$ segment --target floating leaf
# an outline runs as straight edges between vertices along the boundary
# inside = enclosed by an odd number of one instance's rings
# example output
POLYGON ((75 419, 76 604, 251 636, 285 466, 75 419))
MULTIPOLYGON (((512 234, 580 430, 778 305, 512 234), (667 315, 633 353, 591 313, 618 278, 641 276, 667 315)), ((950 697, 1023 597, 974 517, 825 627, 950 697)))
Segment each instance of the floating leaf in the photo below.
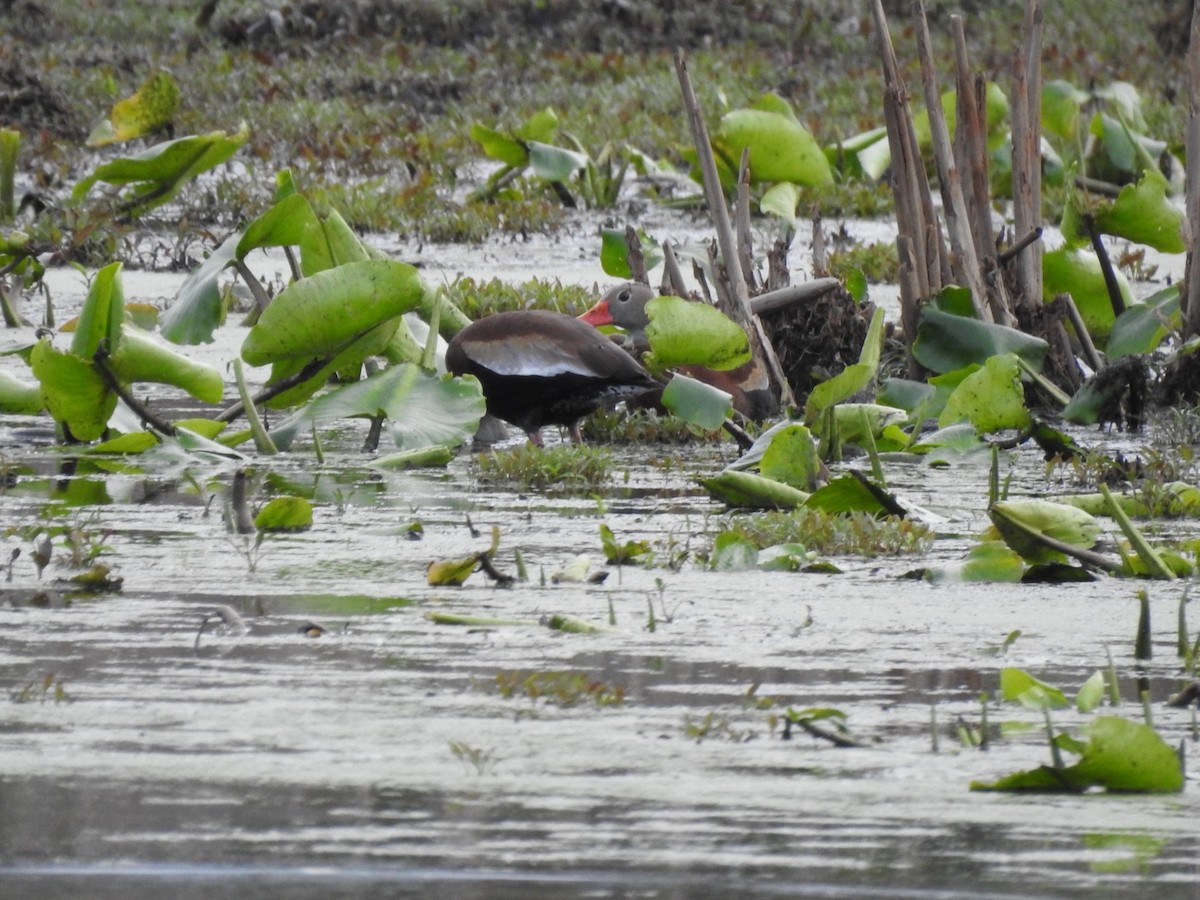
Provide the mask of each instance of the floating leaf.
POLYGON ((1020 556, 1002 541, 984 541, 971 548, 961 563, 929 570, 928 575, 930 581, 935 584, 952 583, 1020 583, 1025 572, 1025 565, 1020 556))
POLYGON ((1087 727, 1088 742, 1081 744, 1071 740, 1072 751, 1081 753, 1081 760, 1073 766, 1061 768, 1046 766, 1008 776, 992 783, 972 782, 971 790, 1082 792, 1095 785, 1116 792, 1175 793, 1183 790, 1184 774, 1179 757, 1150 726, 1116 717, 1105 716, 1094 719, 1087 727))
POLYGON ((474 554, 465 558, 435 561, 430 563, 427 569, 427 583, 432 586, 461 586, 475 570, 478 563, 478 556, 474 554))
POLYGON ((753 543, 734 532, 722 532, 715 538, 711 566, 714 570, 732 572, 751 570, 758 567, 758 549, 753 543))
POLYGON ((1093 547, 1101 532, 1100 526, 1091 515, 1070 505, 1041 500, 999 501, 988 510, 990 518, 1004 540, 1025 559, 1034 562, 1063 561, 1061 552, 1047 546, 1041 538, 1047 536, 1058 542, 1085 549, 1093 547))
POLYGON ((41 388, 36 385, 27 385, 6 372, 0 371, 0 413, 18 415, 34 415, 41 411, 44 407, 41 388))
POLYGON ((814 491, 804 504, 806 508, 817 509, 828 514, 842 515, 854 512, 862 512, 878 517, 889 515, 904 516, 904 510, 894 496, 871 482, 862 473, 852 472, 830 480, 827 484, 814 491))
MULTIPOLYGON (((1095 228, 1099 233, 1117 236, 1168 253, 1181 253, 1186 250, 1183 211, 1167 198, 1168 186, 1166 178, 1156 169, 1144 169, 1138 182, 1125 185, 1116 198, 1110 201, 1099 201, 1098 207, 1090 210, 1095 228)), ((1067 207, 1061 226, 1064 237, 1070 242, 1080 243, 1090 239, 1082 218, 1085 213, 1078 208, 1080 194, 1075 201, 1067 207)))
POLYGON ((793 509, 804 504, 810 495, 785 484, 751 473, 727 469, 715 476, 701 479, 701 483, 713 497, 733 507, 744 507, 768 509, 793 509))
POLYGON ((1015 701, 1030 709, 1051 709, 1064 708, 1070 705, 1062 691, 1038 680, 1023 670, 1006 667, 1000 672, 1000 688, 1003 699, 1011 702, 1015 701))
POLYGON ((261 532, 296 532, 311 529, 313 522, 313 511, 311 503, 304 498, 293 496, 283 496, 274 498, 264 505, 254 519, 254 525, 261 532))

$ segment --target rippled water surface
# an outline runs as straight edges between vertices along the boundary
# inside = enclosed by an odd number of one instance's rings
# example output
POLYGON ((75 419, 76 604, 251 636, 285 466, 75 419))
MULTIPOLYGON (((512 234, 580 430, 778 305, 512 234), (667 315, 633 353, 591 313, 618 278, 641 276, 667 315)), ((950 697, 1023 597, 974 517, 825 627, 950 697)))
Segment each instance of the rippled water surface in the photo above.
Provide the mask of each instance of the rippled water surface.
MULTIPOLYGON (((1152 585, 1156 657, 1139 669, 1132 659, 1137 585, 1113 579, 1072 586, 936 585, 901 577, 912 568, 955 561, 985 525, 986 463, 965 459, 945 469, 890 465, 891 487, 936 516, 941 537, 928 558, 836 559, 842 574, 714 573, 696 564, 723 514, 693 480, 733 458, 729 446, 618 451, 614 486, 598 498, 523 494, 482 484, 469 453, 441 472, 395 473, 368 469, 356 430, 329 437, 324 466, 304 451, 250 465, 255 498, 294 492, 315 500, 315 528, 253 547, 228 533, 220 511, 236 463, 157 458, 138 463, 70 458, 53 449, 43 421, 7 419, 0 432, 6 479, 0 506, 5 527, 71 521, 110 548, 103 558, 124 581, 120 592, 76 596, 55 580, 73 573, 57 560, 38 579, 27 540, 11 535, 0 549, 22 548, 0 598, 0 896, 479 897, 1200 897, 1200 812, 1194 787, 1170 796, 1024 796, 970 792, 967 784, 1048 762, 1040 716, 1009 704, 989 707, 990 750, 967 749, 955 738, 958 721, 979 726, 981 692, 996 696, 1000 667, 1016 664, 1071 693, 1113 653, 1131 719, 1141 676, 1163 737, 1194 752, 1191 715, 1161 703, 1176 689, 1175 616, 1179 589, 1152 585), (606 522, 621 540, 648 540, 660 562, 690 554, 681 568, 612 568, 603 584, 554 583, 550 576, 583 552, 602 563, 598 527, 606 522), (513 574, 519 549, 531 578, 506 591, 476 573, 461 590, 427 586, 426 564, 487 549, 493 525, 502 533, 496 566, 513 574), (861 746, 840 748, 797 731, 786 740, 777 717, 788 708, 837 707, 861 746), (523 620, 527 625, 464 628, 433 623, 430 611, 523 620), (613 629, 599 634, 562 634, 538 623, 558 612, 613 629), (997 649, 1013 629, 1023 632, 1002 657, 997 649), (408 539, 412 521, 424 525, 423 540, 408 539)), ((1020 495, 1053 490, 1032 450, 1005 459, 1020 495)), ((218 358, 239 340, 234 328, 206 352, 218 358)), ((1054 724, 1069 727, 1086 718, 1063 710, 1054 724)))

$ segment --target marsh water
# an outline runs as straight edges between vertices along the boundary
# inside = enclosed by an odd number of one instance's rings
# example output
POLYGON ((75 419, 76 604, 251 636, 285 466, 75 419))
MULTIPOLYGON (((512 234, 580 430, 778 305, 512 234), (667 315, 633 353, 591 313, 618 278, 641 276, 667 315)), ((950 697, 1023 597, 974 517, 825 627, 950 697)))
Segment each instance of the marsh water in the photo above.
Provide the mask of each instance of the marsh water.
MULTIPOLYGON (((890 488, 925 510, 938 536, 925 556, 831 558, 839 573, 717 572, 699 564, 726 512, 695 481, 735 458, 729 443, 615 447, 612 484, 586 496, 519 491, 486 483, 469 451, 443 469, 402 472, 373 469, 355 424, 325 435, 323 464, 307 446, 276 458, 94 458, 56 448, 46 419, 7 417, 0 424, 3 528, 70 524, 122 581, 119 592, 75 592, 63 543, 40 578, 27 539, 10 533, 0 551, 22 550, 0 590, 0 897, 89 896, 394 897, 1200 897, 1200 808, 1193 783, 1177 795, 1029 795, 970 792, 968 784, 1049 762, 1041 714, 991 700, 986 751, 959 740, 960 726, 981 726, 980 694, 997 697, 1000 668, 1016 665, 1071 694, 1113 655, 1128 718, 1141 718, 1138 689, 1148 688, 1159 733, 1195 757, 1192 713, 1163 703, 1179 687, 1174 625, 1182 587, 1150 584, 1155 658, 1133 660, 1138 584, 1111 578, 1071 585, 932 584, 906 574, 958 561, 986 525, 987 456, 887 464, 890 488), (297 493, 315 504, 313 529, 254 543, 230 533, 222 513, 234 470, 248 464, 253 501, 297 493), (498 569, 516 575, 518 550, 529 579, 502 589, 477 572, 460 589, 427 585, 428 563, 486 550, 499 529, 498 569), (858 746, 840 747, 780 724, 786 709, 838 708, 858 746), (656 566, 604 567, 598 530, 603 522, 622 540, 648 541, 656 566), (605 628, 596 634, 564 633, 542 623, 561 612, 605 628), (523 622, 455 627, 430 620, 431 611, 523 622), (583 554, 603 582, 555 579, 583 554)), ((1002 460, 1016 496, 1039 496, 1071 487, 1066 473, 1047 474, 1036 449, 1018 449, 1002 460)), ((169 298, 178 280, 126 273, 127 299, 169 298)), ((199 356, 231 360, 244 332, 230 323, 199 356)), ((566 252, 567 278, 599 279, 566 252)), ((1073 728, 1088 717, 1062 709, 1053 724, 1073 728)), ((59 297, 71 302, 71 276, 60 273, 59 297)))

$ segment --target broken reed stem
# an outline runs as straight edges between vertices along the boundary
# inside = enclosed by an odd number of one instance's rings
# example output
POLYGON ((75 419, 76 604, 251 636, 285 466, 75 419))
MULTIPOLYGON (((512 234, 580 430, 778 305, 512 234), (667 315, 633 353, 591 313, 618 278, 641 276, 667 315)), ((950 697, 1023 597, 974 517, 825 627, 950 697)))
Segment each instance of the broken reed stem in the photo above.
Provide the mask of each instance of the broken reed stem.
POLYGON ((1103 362, 1091 338, 1090 334, 1072 297, 1069 293, 1060 293, 1055 299, 1061 302, 1066 310, 1071 321, 1082 350, 1085 359, 1094 372, 1099 372, 1103 367, 1103 362))
POLYGON ((1190 231, 1184 283, 1181 293, 1185 314, 1185 336, 1200 333, 1200 275, 1197 268, 1200 264, 1200 4, 1193 4, 1190 32, 1188 60, 1189 84, 1189 114, 1186 125, 1185 138, 1187 165, 1186 210, 1190 231))
POLYGON ((789 384, 762 324, 750 309, 748 285, 742 270, 728 208, 721 186, 708 134, 691 81, 686 61, 681 51, 676 51, 674 61, 703 179, 704 191, 720 249, 720 254, 728 280, 731 302, 722 309, 745 328, 756 356, 765 362, 769 376, 776 388, 782 405, 794 405, 795 401, 789 384))
POLYGON ((739 167, 734 222, 738 247, 740 267, 747 284, 747 289, 757 288, 753 262, 753 240, 751 232, 749 146, 743 149, 739 167))
POLYGON ((626 225, 625 234, 627 253, 627 260, 631 273, 631 279, 643 284, 649 284, 647 269, 641 244, 636 231, 631 225, 626 225))
POLYGON ((669 287, 673 294, 680 297, 688 296, 684 278, 672 245, 669 241, 664 240, 662 244, 664 259, 664 286, 669 287))
POLYGON ((918 0, 917 34, 923 84, 929 121, 934 159, 937 170, 945 220, 951 248, 957 265, 951 267, 957 280, 969 287, 974 311, 979 320, 989 321, 991 317, 985 307, 987 292, 970 228, 965 199, 942 106, 934 66, 933 53, 924 0, 918 0))
MULTIPOLYGON (((1019 234, 1026 234, 1041 226, 1040 159, 1041 26, 1042 14, 1039 0, 1027 0, 1022 29, 1022 50, 1014 62, 1011 114, 1013 149, 1012 182, 1015 232, 1019 234)), ((1025 312, 1024 320, 1032 319, 1032 311, 1042 303, 1041 248, 1036 246, 1031 254, 1020 256, 1016 268, 1019 291, 1017 303, 1025 312)))

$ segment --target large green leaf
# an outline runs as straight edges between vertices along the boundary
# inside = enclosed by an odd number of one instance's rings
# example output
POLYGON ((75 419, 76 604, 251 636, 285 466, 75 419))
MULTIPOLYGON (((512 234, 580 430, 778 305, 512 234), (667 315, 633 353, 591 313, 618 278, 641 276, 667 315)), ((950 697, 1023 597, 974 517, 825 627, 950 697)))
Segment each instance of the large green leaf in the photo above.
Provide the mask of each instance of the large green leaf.
MULTIPOLYGON (((601 232, 601 265, 605 273, 614 277, 628 279, 633 275, 628 263, 628 244, 624 229, 604 228, 601 232)), ((663 261, 661 246, 643 230, 638 230, 637 235, 647 270, 652 270, 663 261)))
POLYGON ((218 278, 221 272, 235 260, 242 235, 235 233, 227 238, 197 269, 190 273, 181 286, 172 305, 159 316, 159 328, 164 337, 175 343, 190 345, 211 342, 215 330, 225 318, 218 278))
POLYGON ((1010 429, 1026 430, 1032 421, 1024 400, 1024 392, 1021 382, 1021 367, 1015 354, 989 357, 983 367, 966 377, 949 397, 938 419, 939 426, 944 427, 963 420, 969 421, 981 432, 985 433, 1010 429))
POLYGON ((489 157, 513 167, 522 167, 528 163, 528 153, 523 143, 508 135, 486 126, 476 123, 471 126, 470 133, 471 138, 480 144, 485 154, 489 157))
POLYGON ((208 403, 217 403, 222 399, 224 384, 221 373, 213 367, 195 361, 155 341, 150 335, 127 323, 123 329, 117 350, 110 358, 110 366, 122 384, 153 382, 179 387, 198 399, 208 403))
POLYGON ((111 351, 119 341, 125 314, 123 288, 120 275, 122 264, 117 262, 104 267, 93 277, 72 337, 71 352, 81 358, 91 360, 102 341, 107 341, 111 351))
POLYGON ((0 413, 20 415, 32 415, 41 411, 44 407, 41 389, 36 385, 28 385, 6 372, 0 371, 0 413))
POLYGON ((708 431, 718 431, 732 412, 732 402, 729 394, 713 386, 679 373, 675 373, 662 394, 661 401, 666 409, 686 422, 708 431))
MULTIPOLYGON (((1070 293, 1092 338, 1102 346, 1112 327, 1115 315, 1099 259, 1090 249, 1063 247, 1043 254, 1043 295, 1048 302, 1060 293, 1070 293)), ((1119 289, 1127 307, 1134 305, 1133 293, 1127 279, 1120 270, 1114 270, 1119 289)))
POLYGON ((854 512, 861 512, 878 517, 903 514, 903 510, 894 497, 859 473, 852 472, 833 479, 813 493, 804 504, 806 508, 817 509, 829 514, 842 515, 854 512))
MULTIPOLYGON (((1167 199, 1168 181, 1156 168, 1144 170, 1137 182, 1125 185, 1112 201, 1100 201, 1098 208, 1089 208, 1097 231, 1149 246, 1162 252, 1181 253, 1186 251, 1183 210, 1167 199)), ((1068 242, 1078 243, 1089 239, 1082 217, 1084 212, 1079 206, 1081 195, 1075 194, 1075 200, 1065 209, 1061 229, 1068 242)))
POLYGON ((788 423, 777 431, 764 451, 760 465, 760 472, 764 477, 787 484, 803 491, 814 491, 820 486, 824 470, 817 451, 817 445, 809 429, 799 423, 788 423))
POLYGON ((1002 538, 1024 558, 1032 562, 1062 561, 1063 553, 1045 545, 1042 536, 1047 536, 1058 542, 1089 550, 1096 542, 1102 530, 1094 518, 1084 511, 1066 504, 1034 499, 996 502, 987 512, 1002 538))
MULTIPOLYGON (((387 354, 403 320, 400 316, 381 323, 350 343, 332 357, 330 361, 305 380, 272 397, 265 405, 273 409, 283 409, 293 407, 305 402, 318 391, 335 375, 342 381, 357 381, 363 363, 367 358, 387 354)), ((296 375, 309 364, 312 360, 294 358, 279 361, 273 364, 268 384, 274 384, 296 375)))
POLYGON ((243 343, 242 356, 250 365, 260 365, 287 360, 314 359, 341 351, 354 339, 413 308, 419 303, 424 289, 419 272, 412 266, 394 261, 368 260, 344 265, 318 273, 292 284, 277 296, 264 312, 243 343))
POLYGON ((777 182, 763 194, 759 202, 760 211, 766 215, 774 215, 788 223, 793 223, 795 219, 795 214, 801 195, 799 186, 791 182, 777 182))
POLYGON ((701 483, 712 496, 730 506, 769 509, 793 509, 803 505, 810 495, 786 484, 748 472, 726 469, 714 476, 701 479, 701 483))
POLYGON ((1065 708, 1070 705, 1065 695, 1061 690, 1040 681, 1022 669, 1007 667, 1000 671, 1000 688, 1003 699, 1012 702, 1017 702, 1029 709, 1056 709, 1065 708))
POLYGON ((242 233, 236 249, 237 259, 245 258, 252 250, 267 247, 301 245, 309 231, 319 223, 307 197, 298 193, 291 193, 279 200, 248 224, 242 233))
POLYGON ((249 138, 249 128, 245 124, 235 133, 216 131, 207 134, 190 136, 158 144, 137 155, 115 159, 98 167, 93 173, 78 183, 72 193, 73 200, 80 201, 97 182, 118 186, 134 185, 124 200, 131 214, 138 215, 171 199, 187 181, 229 159, 249 138))
POLYGON ((1112 360, 1129 355, 1150 353, 1157 349, 1172 331, 1177 331, 1181 327, 1180 294, 1179 283, 1167 287, 1141 302, 1128 307, 1114 322, 1110 331, 1105 351, 1108 358, 1112 360))
POLYGON ((1076 141, 1078 134, 1082 105, 1088 100, 1090 95, 1064 80, 1051 80, 1044 83, 1042 90, 1041 122, 1044 130, 1068 142, 1076 141))
POLYGON ((648 365, 657 370, 686 365, 699 365, 718 370, 732 369, 750 360, 749 342, 743 329, 714 307, 673 296, 663 296, 652 299, 645 307, 650 320, 645 331, 651 350, 646 360, 648 365))
POLYGON ((735 168, 744 148, 749 148, 751 178, 754 183, 786 181, 808 186, 817 186, 832 183, 832 174, 827 160, 811 133, 792 117, 778 112, 758 109, 739 109, 726 114, 722 119, 713 137, 714 149, 721 151, 727 162, 735 168))
POLYGON ((337 389, 323 395, 290 417, 271 432, 271 438, 280 449, 287 449, 298 435, 316 425, 339 418, 387 416, 395 444, 401 451, 439 445, 456 446, 472 435, 485 411, 485 404, 477 381, 470 377, 459 378, 441 377, 407 364, 388 368, 371 377, 337 389))
POLYGON ((30 357, 30 364, 35 377, 39 379, 44 404, 56 421, 64 423, 69 429, 73 437, 82 441, 94 440, 102 435, 117 403, 117 397, 95 370, 92 361, 55 348, 46 337, 34 344, 30 357))
POLYGON ((805 421, 812 425, 826 408, 850 398, 873 383, 877 372, 884 339, 884 316, 882 308, 876 308, 863 345, 858 363, 848 366, 841 372, 815 387, 810 394, 805 406, 805 421))
POLYGON ((1049 346, 1044 341, 1012 328, 947 313, 927 306, 923 310, 916 340, 912 346, 914 357, 926 368, 940 374, 955 371, 974 363, 983 365, 989 357, 1013 352, 1039 371, 1042 365, 1049 346))
POLYGON ((125 141, 152 133, 165 127, 172 122, 180 100, 180 89, 172 74, 163 69, 149 74, 135 93, 114 104, 107 118, 94 128, 86 142, 88 146, 102 146, 112 143, 125 141))
POLYGON ((1179 756, 1150 726, 1111 716, 1094 718, 1087 726, 1088 742, 1082 743, 1061 734, 1057 740, 1060 745, 1082 757, 1075 765, 1059 768, 1047 766, 1012 774, 991 783, 971 782, 971 790, 1081 792, 1097 786, 1115 792, 1175 793, 1184 790, 1184 772, 1179 756))
POLYGON ((529 143, 529 159, 531 172, 537 177, 547 181, 560 182, 566 181, 577 171, 588 164, 587 154, 535 141, 529 143))

